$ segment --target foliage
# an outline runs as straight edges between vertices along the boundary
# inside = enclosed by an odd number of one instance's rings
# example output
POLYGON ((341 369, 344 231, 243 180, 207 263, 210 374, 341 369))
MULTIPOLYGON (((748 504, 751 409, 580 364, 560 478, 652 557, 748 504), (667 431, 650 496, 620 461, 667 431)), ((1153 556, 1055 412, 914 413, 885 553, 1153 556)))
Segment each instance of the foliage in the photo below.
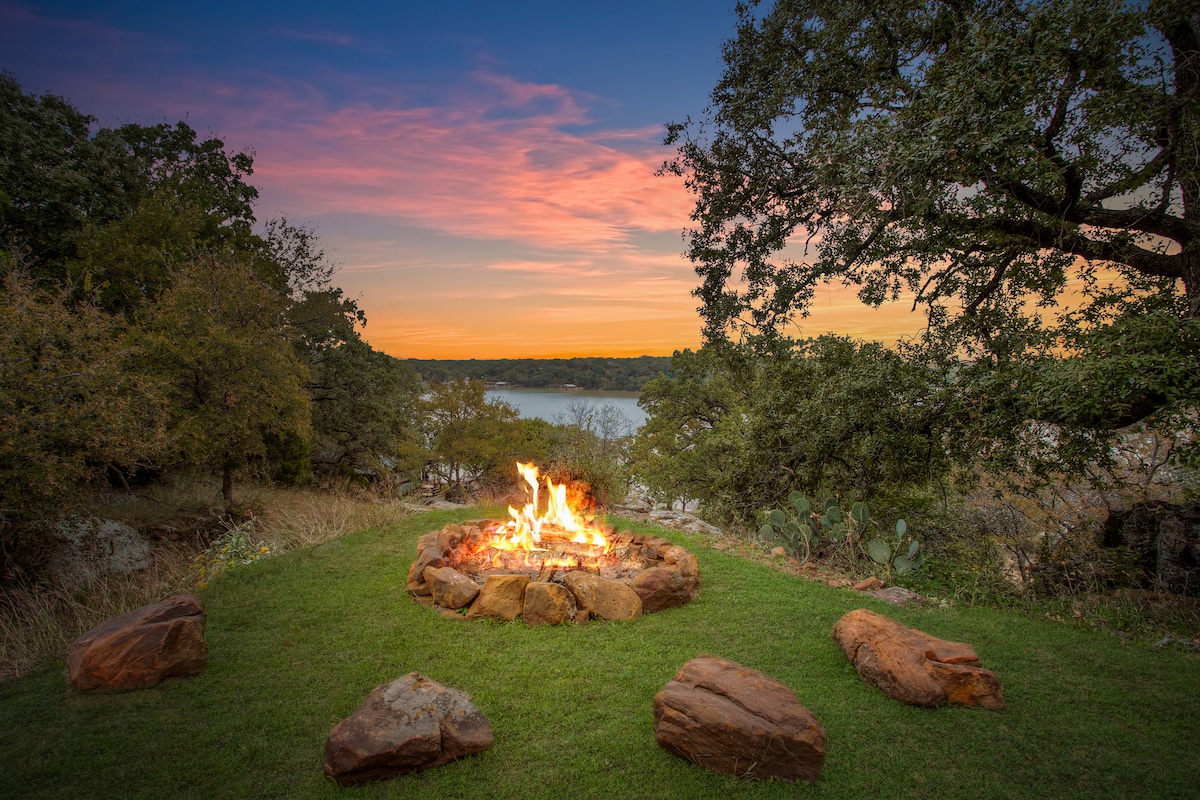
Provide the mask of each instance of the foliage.
POLYGON ((432 457, 426 466, 447 484, 447 492, 456 497, 465 496, 468 483, 489 479, 510 480, 515 459, 508 437, 509 433, 520 428, 516 409, 506 403, 486 399, 484 383, 477 381, 452 381, 433 385, 418 405, 427 447, 432 457))
POLYGON ((647 381, 662 374, 667 369, 670 359, 664 356, 640 356, 634 358, 509 359, 433 360, 407 359, 407 363, 426 381, 442 382, 461 379, 503 382, 513 386, 531 388, 557 388, 565 384, 572 384, 591 390, 640 391, 647 381))
POLYGON ((662 496, 702 498, 711 514, 749 524, 761 508, 794 490, 808 494, 843 493, 871 500, 885 493, 897 494, 942 478, 948 468, 942 434, 945 413, 944 380, 934 369, 906 360, 876 344, 856 343, 846 338, 826 336, 813 340, 777 343, 770 353, 749 360, 733 350, 715 347, 676 354, 671 375, 648 383, 640 402, 650 415, 634 447, 634 466, 640 480, 662 496))
POLYGON ((907 526, 905 520, 901 519, 895 523, 896 545, 890 545, 882 538, 873 539, 867 543, 867 553, 871 559, 887 568, 889 578, 893 569, 900 574, 905 574, 921 568, 925 557, 920 551, 920 542, 912 537, 906 538, 907 526))
POLYGON ((233 506, 233 476, 266 457, 269 438, 295 434, 307 439, 311 433, 309 399, 304 388, 309 373, 294 351, 284 317, 284 299, 243 264, 202 257, 185 265, 173 276, 172 285, 149 309, 139 328, 139 369, 163 382, 170 409, 169 433, 174 463, 212 467, 222 474, 222 492, 228 509, 233 506))
POLYGON ((853 570, 863 555, 887 567, 889 576, 893 568, 903 574, 920 568, 924 558, 919 553, 920 544, 913 537, 905 538, 907 527, 903 519, 898 520, 895 527, 898 538, 896 552, 881 538, 865 539, 870 526, 878 524, 871 516, 868 506, 860 501, 854 502, 847 511, 835 496, 827 498, 818 511, 803 493, 794 490, 788 497, 789 507, 768 509, 764 512, 766 520, 759 529, 759 538, 766 543, 778 542, 791 555, 804 563, 816 554, 853 570), (906 555, 899 554, 902 546, 908 551, 906 555))
POLYGON ((571 401, 558 419, 548 456, 547 474, 559 482, 573 481, 586 484, 593 499, 602 507, 623 499, 628 489, 629 475, 626 462, 632 431, 632 422, 613 404, 597 405, 580 397, 571 401))
POLYGON ((703 282, 697 290, 710 343, 733 336, 752 346, 777 336, 809 309, 815 287, 828 280, 852 285, 870 306, 909 299, 927 315, 928 328, 907 349, 911 356, 940 362, 954 378, 962 452, 985 453, 997 471, 1031 465, 1047 478, 1055 469, 1075 474, 1104 456, 1115 429, 1141 420, 1164 429, 1182 425, 1195 433, 1199 372, 1200 253, 1195 198, 1200 192, 1200 27, 1189 3, 1174 0, 1137 4, 1075 0, 854 2, 780 0, 771 7, 739 4, 736 36, 724 49, 725 69, 706 120, 669 125, 667 141, 680 149, 665 171, 684 176, 696 199, 688 252, 703 282))
MULTIPOLYGON (((92 242, 92 251, 102 250, 96 238, 119 244, 122 235, 117 230, 105 237, 100 231, 113 222, 133 231, 140 247, 147 243, 142 234, 150 228, 170 229, 174 224, 160 212, 179 202, 198 209, 200 224, 194 231, 195 237, 211 246, 247 238, 254 220, 252 206, 258 191, 245 180, 253 172, 252 157, 246 153, 227 154, 221 139, 198 139, 197 132, 184 123, 95 129, 95 118, 74 109, 66 100, 50 94, 39 97, 24 94, 13 76, 0 74, 0 185, 9 199, 1 223, 8 237, 24 242, 35 258, 35 277, 61 281, 67 276, 68 264, 80 256, 80 243, 92 242), (139 223, 121 222, 131 215, 142 217, 139 223)), ((110 258, 91 266, 90 281, 97 286, 111 280, 118 289, 110 299, 118 306, 133 299, 123 288, 129 278, 120 259, 110 258), (118 273, 110 277, 102 266, 116 267, 118 273)))
POLYGON ((419 436, 417 409, 421 388, 411 370, 401 361, 374 350, 355 336, 338 345, 313 352, 309 390, 312 399, 313 463, 324 469, 340 466, 385 475, 413 476, 420 471, 425 455, 419 436))
POLYGON ((2 75, 0 87, 0 237, 33 284, 7 292, 15 321, 33 313, 23 337, 13 334, 7 344, 27 353, 7 363, 21 392, 46 391, 46 396, 13 401, 12 409, 27 437, 9 442, 41 455, 46 474, 29 472, 40 488, 5 491, 2 507, 33 513, 32 499, 67 498, 107 470, 123 480, 128 467, 198 465, 221 471, 226 504, 232 504, 233 473, 263 466, 282 479, 297 483, 309 477, 309 399, 296 385, 303 384, 324 409, 317 420, 322 450, 337 459, 412 467, 416 463, 413 378, 392 360, 369 349, 357 336, 366 315, 331 282, 334 271, 313 230, 281 216, 252 231, 257 190, 248 181, 254 170, 250 153, 229 153, 219 138, 202 138, 185 123, 104 128, 59 97, 26 95, 11 75, 2 75), (163 418, 169 418, 169 442, 163 435, 163 418), (68 350, 89 361, 77 365, 68 350), (309 369, 318 379, 308 386, 309 369))
POLYGON ((164 403, 155 381, 130 369, 131 346, 123 319, 112 317, 90 303, 71 303, 71 289, 37 289, 16 254, 0 252, 0 433, 0 539, 12 534, 12 527, 67 508, 79 499, 81 489, 99 479, 105 470, 126 471, 152 461, 163 448, 164 403))
POLYGON ((195 556, 192 566, 197 588, 203 589, 207 584, 231 567, 248 564, 272 554, 270 545, 254 539, 255 525, 253 518, 236 523, 227 518, 221 520, 225 531, 215 538, 207 548, 195 556))

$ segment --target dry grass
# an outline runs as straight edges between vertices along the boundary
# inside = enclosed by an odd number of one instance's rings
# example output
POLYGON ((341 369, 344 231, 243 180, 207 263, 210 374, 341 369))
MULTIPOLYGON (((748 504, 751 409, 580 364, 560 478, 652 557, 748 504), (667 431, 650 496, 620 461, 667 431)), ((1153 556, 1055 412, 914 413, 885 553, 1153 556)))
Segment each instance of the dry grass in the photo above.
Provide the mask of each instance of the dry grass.
MULTIPOLYGON (((196 588, 195 558, 221 530, 219 489, 214 482, 201 479, 173 481, 141 492, 100 497, 89 511, 99 518, 120 520, 155 537, 152 567, 126 575, 109 574, 81 586, 32 579, 15 569, 0 585, 0 681, 26 675, 66 657, 70 644, 83 633, 106 619, 196 588)), ((272 553, 316 545, 352 532, 386 525, 415 512, 398 499, 379 497, 365 491, 328 491, 285 489, 267 486, 247 486, 238 494, 243 516, 253 521, 253 538, 269 545, 272 553)))

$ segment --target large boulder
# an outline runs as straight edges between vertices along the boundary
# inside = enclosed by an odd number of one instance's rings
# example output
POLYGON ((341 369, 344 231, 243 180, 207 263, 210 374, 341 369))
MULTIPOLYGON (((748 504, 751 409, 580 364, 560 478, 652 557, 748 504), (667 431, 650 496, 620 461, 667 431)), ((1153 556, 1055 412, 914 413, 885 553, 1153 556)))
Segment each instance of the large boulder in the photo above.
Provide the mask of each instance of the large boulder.
POLYGON ((325 744, 324 774, 343 786, 390 777, 437 766, 458 758, 490 748, 495 743, 491 725, 464 692, 448 688, 417 673, 413 672, 391 683, 376 687, 358 710, 334 727, 325 744))
POLYGON ((1000 681, 996 673, 982 668, 978 656, 969 645, 941 640, 866 609, 859 609, 848 613, 834 625, 833 636, 864 682, 877 686, 889 697, 911 705, 932 707, 954 704, 1001 709, 1004 703, 1000 681))
POLYGON ((820 723, 788 687, 760 672, 714 656, 701 656, 685 663, 673 679, 660 690, 654 699, 654 730, 659 745, 707 769, 734 776, 817 782, 826 753, 826 734, 820 723))
POLYGON ((522 616, 525 623, 530 626, 555 625, 574 620, 577 612, 577 606, 574 595, 564 585, 548 582, 530 582, 526 588, 522 616))
POLYGON ((1113 512, 1105 523, 1098 536, 1099 543, 1105 547, 1122 547, 1135 554, 1145 574, 1145 583, 1148 587, 1173 593, 1200 596, 1200 501, 1185 506, 1168 503, 1138 504, 1127 510, 1113 512))
POLYGON ((627 621, 639 618, 643 611, 641 599, 635 591, 626 584, 581 571, 571 571, 563 579, 565 584, 575 597, 578 607, 593 616, 609 620, 627 621))
POLYGON ((208 651, 204 636, 205 613, 200 599, 194 595, 179 595, 108 620, 85 633, 71 645, 67 661, 70 682, 78 691, 93 693, 128 690, 151 687, 170 677, 181 677, 199 674, 206 668, 208 651))
POLYGON ((484 584, 467 613, 467 619, 490 618, 508 622, 514 620, 523 610, 525 589, 532 579, 527 575, 490 575, 485 578, 484 584))
POLYGON ((459 609, 471 603, 479 593, 480 587, 471 579, 451 567, 427 567, 424 576, 434 602, 441 607, 449 609, 459 609))

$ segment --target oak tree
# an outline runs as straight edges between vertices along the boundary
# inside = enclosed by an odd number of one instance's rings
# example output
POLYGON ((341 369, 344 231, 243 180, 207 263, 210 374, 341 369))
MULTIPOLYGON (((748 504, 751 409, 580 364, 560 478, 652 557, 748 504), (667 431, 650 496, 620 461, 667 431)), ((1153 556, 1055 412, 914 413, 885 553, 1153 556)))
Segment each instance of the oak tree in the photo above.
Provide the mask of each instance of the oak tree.
POLYGON ((1109 0, 780 0, 772 5, 739 3, 736 35, 724 48, 725 69, 705 119, 669 125, 667 142, 679 149, 664 170, 683 176, 696 198, 687 252, 703 282, 698 289, 708 340, 766 341, 785 333, 809 311, 815 288, 828 280, 853 286, 867 305, 903 300, 926 313, 927 327, 914 343, 928 356, 941 356, 985 418, 1049 422, 1097 442, 1088 457, 1103 452, 1103 432, 1149 418, 1187 425, 1200 395, 1200 13, 1193 1, 1160 0, 1134 4, 1109 0))

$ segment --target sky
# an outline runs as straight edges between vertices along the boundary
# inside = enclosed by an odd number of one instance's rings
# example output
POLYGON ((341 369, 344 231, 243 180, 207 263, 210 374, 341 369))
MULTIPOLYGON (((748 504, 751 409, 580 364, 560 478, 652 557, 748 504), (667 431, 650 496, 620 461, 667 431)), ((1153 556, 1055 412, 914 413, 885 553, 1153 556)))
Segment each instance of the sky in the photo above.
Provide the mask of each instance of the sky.
MULTIPOLYGON (((312 228, 339 271, 334 280, 368 315, 363 337, 375 348, 401 358, 498 358, 665 355, 701 344, 694 267, 682 256, 692 200, 681 179, 654 175, 672 151, 662 145, 665 123, 702 115, 721 72, 721 43, 734 34, 733 0, 473 1, 373 2, 11 2, 0 0, 0 68, 14 75, 27 93, 60 95, 105 126, 186 122, 203 135, 223 139, 228 152, 253 151, 258 220, 284 217, 312 228)), ((891 342, 915 327, 905 308, 867 309, 840 286, 820 290, 800 335, 834 332, 891 342)))

